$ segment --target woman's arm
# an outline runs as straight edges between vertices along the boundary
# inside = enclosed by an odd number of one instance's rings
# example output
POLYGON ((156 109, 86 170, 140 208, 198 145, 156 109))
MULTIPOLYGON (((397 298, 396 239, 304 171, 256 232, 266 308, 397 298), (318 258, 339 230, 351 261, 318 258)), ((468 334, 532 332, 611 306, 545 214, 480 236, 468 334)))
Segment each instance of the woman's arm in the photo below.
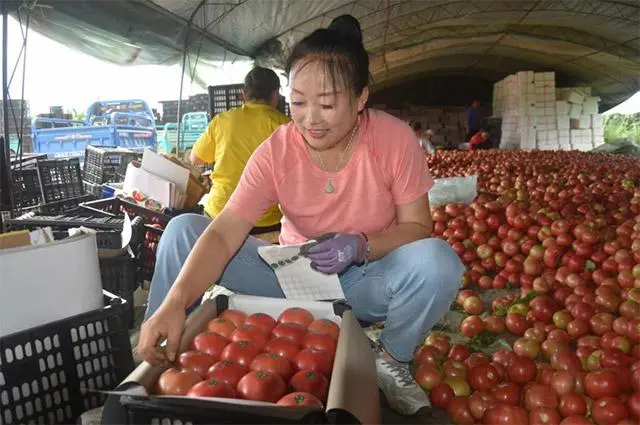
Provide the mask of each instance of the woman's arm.
POLYGON ((192 305, 221 275, 224 269, 233 256, 238 250, 251 231, 252 225, 228 208, 224 208, 208 227, 195 244, 175 282, 167 296, 169 302, 177 303, 185 309, 192 305))
POLYGON ((379 259, 383 257, 391 251, 401 246, 414 241, 427 238, 431 236, 433 225, 429 205, 428 193, 410 203, 396 206, 396 224, 390 228, 376 234, 367 235, 371 251, 368 259, 371 261, 379 259))

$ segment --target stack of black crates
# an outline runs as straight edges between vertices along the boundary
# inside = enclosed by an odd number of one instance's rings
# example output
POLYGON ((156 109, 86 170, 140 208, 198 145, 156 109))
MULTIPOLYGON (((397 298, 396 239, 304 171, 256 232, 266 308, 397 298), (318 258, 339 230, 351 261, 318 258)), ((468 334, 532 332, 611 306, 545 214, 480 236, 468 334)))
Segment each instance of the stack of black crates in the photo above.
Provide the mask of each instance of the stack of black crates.
POLYGON ((141 159, 142 153, 124 149, 90 145, 86 147, 85 156, 85 160, 83 174, 83 185, 85 193, 90 193, 99 198, 102 197, 102 185, 105 183, 118 183, 124 181, 128 164, 133 161, 141 159))

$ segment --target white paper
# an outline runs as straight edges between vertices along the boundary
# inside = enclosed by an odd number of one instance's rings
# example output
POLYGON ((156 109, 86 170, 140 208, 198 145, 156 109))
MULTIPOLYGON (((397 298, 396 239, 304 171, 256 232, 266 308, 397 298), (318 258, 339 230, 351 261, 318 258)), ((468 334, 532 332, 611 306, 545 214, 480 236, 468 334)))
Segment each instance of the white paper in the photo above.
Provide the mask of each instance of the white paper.
POLYGON ((175 184, 175 185, 178 190, 186 193, 190 174, 189 170, 157 154, 149 149, 144 149, 141 168, 155 175, 175 184))
POLYGON ((159 202, 168 207, 172 206, 171 201, 172 183, 141 168, 136 168, 133 164, 129 164, 127 170, 123 187, 124 192, 130 194, 137 190, 141 192, 146 196, 159 202))
POLYGON ((334 274, 328 275, 317 271, 311 268, 311 261, 307 258, 299 255, 302 245, 273 245, 258 247, 258 253, 268 264, 272 264, 299 256, 297 260, 291 263, 276 267, 274 271, 286 298, 301 300, 332 300, 345 298, 338 276, 334 274))
POLYGON ((89 234, 43 245, 31 246, 0 250, 0 337, 65 318, 97 309, 103 307, 102 290, 95 235, 89 234))

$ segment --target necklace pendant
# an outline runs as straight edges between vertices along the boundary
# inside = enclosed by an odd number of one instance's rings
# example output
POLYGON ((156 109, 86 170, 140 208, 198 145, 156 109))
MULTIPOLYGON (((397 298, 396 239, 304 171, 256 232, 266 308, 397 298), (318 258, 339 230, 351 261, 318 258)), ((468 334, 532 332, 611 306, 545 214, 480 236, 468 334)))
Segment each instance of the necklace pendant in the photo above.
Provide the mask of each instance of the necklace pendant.
POLYGON ((325 192, 329 194, 333 193, 335 192, 335 188, 332 183, 331 180, 329 180, 326 185, 325 188, 325 192))

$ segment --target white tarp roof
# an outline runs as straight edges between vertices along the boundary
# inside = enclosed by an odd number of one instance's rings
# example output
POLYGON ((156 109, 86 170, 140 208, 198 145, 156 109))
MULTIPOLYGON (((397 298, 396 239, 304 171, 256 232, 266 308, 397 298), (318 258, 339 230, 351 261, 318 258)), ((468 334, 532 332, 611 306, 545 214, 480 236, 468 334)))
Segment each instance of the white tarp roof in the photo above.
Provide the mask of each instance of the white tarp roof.
POLYGON ((281 67, 288 51, 294 43, 317 28, 328 25, 332 18, 348 12, 359 19, 363 29, 365 45, 371 57, 371 72, 377 87, 389 86, 395 82, 420 76, 468 74, 498 80, 511 73, 525 69, 557 71, 569 76, 577 85, 590 84, 606 107, 618 104, 640 89, 640 2, 636 0, 463 0, 459 1, 417 0, 113 0, 99 1, 31 0, 29 8, 21 7, 20 16, 30 13, 32 29, 86 53, 118 64, 171 64, 180 62, 187 37, 190 68, 204 86, 208 70, 225 62, 253 58, 269 66, 281 67))

